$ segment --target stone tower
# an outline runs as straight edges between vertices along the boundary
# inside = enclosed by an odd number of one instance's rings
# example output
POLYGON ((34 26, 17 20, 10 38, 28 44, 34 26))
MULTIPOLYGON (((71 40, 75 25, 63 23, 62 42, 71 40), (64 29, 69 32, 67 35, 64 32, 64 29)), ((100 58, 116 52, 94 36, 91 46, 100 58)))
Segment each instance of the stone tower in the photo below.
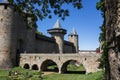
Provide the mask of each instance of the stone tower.
POLYGON ((7 69, 12 67, 14 63, 15 65, 16 61, 15 63, 16 59, 15 61, 16 57, 16 48, 15 50, 17 39, 17 27, 16 29, 17 23, 17 19, 16 21, 17 16, 16 12, 14 10, 14 6, 6 2, 7 3, 3 2, 1 3, 0 4, 0 69, 7 69))
POLYGON ((75 51, 73 52, 77 53, 79 49, 78 42, 78 36, 76 31, 75 30, 74 28, 72 31, 68 36, 69 41, 73 43, 75 48, 75 51))
POLYGON ((66 35, 66 30, 61 27, 59 20, 58 19, 53 27, 53 29, 49 29, 48 32, 49 33, 50 33, 53 38, 55 38, 57 45, 59 53, 63 53, 64 41, 63 43, 64 37, 65 33, 66 35))
POLYGON ((36 33, 35 35, 36 31, 36 27, 32 25, 36 23, 35 22, 34 20, 33 22, 31 17, 28 17, 27 20, 28 23, 27 23, 30 28, 27 29, 26 42, 26 51, 24 52, 33 53, 35 52, 35 40, 36 36, 35 38, 36 33))

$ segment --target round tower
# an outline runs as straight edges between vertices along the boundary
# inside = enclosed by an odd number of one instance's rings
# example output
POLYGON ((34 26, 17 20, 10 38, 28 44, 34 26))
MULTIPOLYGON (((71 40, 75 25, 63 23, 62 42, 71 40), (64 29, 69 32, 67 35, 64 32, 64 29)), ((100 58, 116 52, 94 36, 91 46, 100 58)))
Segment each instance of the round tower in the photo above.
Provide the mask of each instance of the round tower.
POLYGON ((73 52, 78 53, 79 49, 78 42, 78 36, 76 31, 75 30, 74 28, 71 33, 71 34, 68 35, 68 37, 69 41, 73 43, 74 45, 75 51, 73 52))
POLYGON ((16 26, 17 28, 17 23, 15 22, 18 22, 14 19, 16 19, 16 13, 14 11, 14 6, 10 4, 4 0, 6 2, 0 3, 0 69, 7 69, 12 67, 16 60, 14 59, 16 59, 16 55, 15 52, 16 52, 15 48, 17 40, 17 30, 16 26))
POLYGON ((63 39, 64 41, 64 35, 66 34, 66 30, 61 27, 59 20, 58 19, 53 27, 53 29, 46 30, 48 31, 48 34, 49 32, 54 39, 55 37, 56 42, 58 46, 58 49, 59 53, 63 53, 63 48, 64 44, 63 39))

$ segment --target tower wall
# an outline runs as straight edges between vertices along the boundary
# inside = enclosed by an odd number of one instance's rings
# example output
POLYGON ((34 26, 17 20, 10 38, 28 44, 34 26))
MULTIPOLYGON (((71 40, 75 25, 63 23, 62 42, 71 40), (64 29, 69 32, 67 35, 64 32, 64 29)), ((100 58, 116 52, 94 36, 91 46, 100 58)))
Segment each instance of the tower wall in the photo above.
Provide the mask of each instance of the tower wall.
POLYGON ((12 5, 6 4, 1 3, 0 6, 0 68, 3 69, 11 68, 15 62, 16 57, 15 53, 16 51, 15 46, 16 48, 17 36, 17 22, 16 20, 17 16, 15 11, 14 13, 14 7, 12 5))
POLYGON ((52 34, 51 35, 55 40, 57 44, 56 47, 59 49, 57 50, 59 53, 63 53, 64 52, 63 47, 64 49, 64 41, 63 43, 64 39, 64 35, 66 34, 66 30, 62 28, 60 23, 58 19, 53 27, 53 29, 50 29, 49 28, 48 33, 52 34))
POLYGON ((64 49, 63 51, 64 45, 64 35, 66 34, 66 30, 61 28, 53 28, 55 29, 50 29, 49 28, 48 33, 52 34, 50 35, 56 40, 54 41, 58 44, 56 46, 58 50, 56 50, 60 53, 63 53, 64 49))
POLYGON ((60 33, 55 33, 55 35, 53 34, 54 37, 56 41, 58 47, 59 53, 63 53, 63 49, 64 43, 63 42, 64 38, 64 34, 60 33))
POLYGON ((78 42, 78 35, 69 35, 68 38, 68 40, 74 44, 75 50, 74 52, 77 53, 79 49, 78 42))

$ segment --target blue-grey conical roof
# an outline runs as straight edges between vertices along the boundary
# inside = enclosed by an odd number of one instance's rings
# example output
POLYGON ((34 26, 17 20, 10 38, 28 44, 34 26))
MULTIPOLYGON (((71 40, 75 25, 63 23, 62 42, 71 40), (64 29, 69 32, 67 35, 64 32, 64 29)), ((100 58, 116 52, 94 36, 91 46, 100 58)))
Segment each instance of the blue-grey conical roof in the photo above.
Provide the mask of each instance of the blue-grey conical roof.
POLYGON ((73 27, 71 34, 69 35, 77 35, 77 33, 75 29, 73 27))
POLYGON ((62 28, 61 24, 60 24, 59 20, 57 20, 53 27, 54 28, 62 28))

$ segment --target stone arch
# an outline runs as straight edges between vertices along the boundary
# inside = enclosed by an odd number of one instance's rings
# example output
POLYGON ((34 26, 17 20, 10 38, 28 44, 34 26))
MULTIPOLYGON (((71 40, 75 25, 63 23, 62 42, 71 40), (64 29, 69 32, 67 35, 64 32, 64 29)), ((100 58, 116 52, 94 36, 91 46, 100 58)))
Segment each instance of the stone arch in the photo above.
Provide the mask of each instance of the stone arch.
POLYGON ((40 67, 40 70, 43 71, 49 71, 58 72, 59 71, 59 67, 56 62, 50 59, 47 59, 43 61, 40 67), (51 66, 54 65, 54 69, 48 69, 48 66, 51 66))
POLYGON ((39 65, 35 64, 33 66, 32 64, 32 69, 35 70, 39 70, 38 66, 39 65))
POLYGON ((23 67, 23 68, 28 69, 30 69, 30 67, 28 63, 25 63, 23 67))
POLYGON ((61 67, 61 73, 67 73, 68 71, 67 72, 67 67, 71 62, 75 62, 76 65, 78 62, 79 65, 83 65, 85 69, 85 71, 84 72, 82 71, 71 71, 74 73, 83 73, 85 74, 86 73, 86 69, 83 63, 80 63, 76 60, 70 59, 72 60, 68 60, 63 63, 61 67))

